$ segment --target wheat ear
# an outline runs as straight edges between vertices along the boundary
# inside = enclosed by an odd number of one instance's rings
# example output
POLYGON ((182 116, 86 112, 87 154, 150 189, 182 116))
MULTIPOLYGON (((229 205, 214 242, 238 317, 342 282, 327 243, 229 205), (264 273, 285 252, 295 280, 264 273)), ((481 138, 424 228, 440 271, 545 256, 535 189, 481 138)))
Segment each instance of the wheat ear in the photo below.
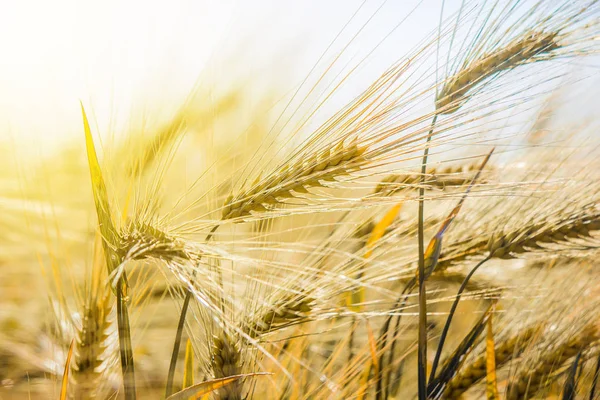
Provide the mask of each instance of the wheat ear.
POLYGON ((301 158, 297 161, 284 166, 277 172, 264 179, 259 179, 249 188, 235 195, 231 194, 225 202, 222 211, 222 219, 224 220, 247 216, 254 211, 265 211, 267 207, 280 203, 280 199, 294 196, 293 192, 306 193, 308 187, 321 186, 323 181, 332 181, 336 178, 358 170, 365 160, 362 156, 367 149, 366 147, 360 147, 355 141, 347 147, 342 141, 335 147, 324 150, 311 156, 301 158))
MULTIPOLYGON (((223 333, 219 336, 215 335, 213 341, 211 348, 211 366, 215 379, 224 378, 241 374, 241 356, 239 347, 228 334, 223 333)), ((243 383, 239 381, 235 381, 217 391, 219 400, 242 400, 243 383)))
POLYGON ((176 259, 185 260, 192 260, 198 256, 190 251, 184 242, 147 223, 133 223, 126 229, 120 233, 120 245, 118 252, 124 261, 154 258, 168 262, 176 259))
POLYGON ((471 63, 456 74, 447 80, 436 98, 436 108, 440 114, 448 114, 456 112, 468 98, 468 93, 486 79, 503 72, 524 64, 552 58, 552 51, 561 47, 557 42, 558 32, 544 32, 528 31, 508 44, 504 47, 484 55, 471 63))
POLYGON ((74 370, 72 375, 75 385, 74 398, 79 399, 87 399, 101 397, 97 391, 102 374, 99 368, 104 361, 107 347, 108 331, 112 324, 109 318, 111 308, 109 295, 106 293, 102 296, 90 296, 90 299, 84 308, 82 320, 82 327, 78 329, 73 366, 74 370))
MULTIPOLYGON (((428 187, 442 189, 465 186, 471 182, 479 167, 478 163, 471 163, 463 165, 454 165, 441 168, 429 168, 424 179, 424 184, 428 187)), ((380 194, 385 196, 389 196, 401 191, 417 187, 421 181, 421 175, 413 173, 401 173, 399 174, 392 174, 383 178, 373 191, 373 194, 380 194)), ((478 183, 487 183, 481 178, 478 183)))
POLYGON ((535 396, 537 392, 549 383, 550 374, 560 368, 570 359, 597 340, 600 336, 598 329, 594 323, 582 329, 581 333, 573 337, 544 354, 541 357, 535 366, 523 372, 510 383, 507 389, 506 400, 524 400, 535 396))
POLYGON ((510 259, 533 252, 541 252, 553 249, 545 249, 547 245, 568 243, 570 239, 592 239, 593 232, 600 230, 600 213, 591 210, 591 212, 579 212, 575 215, 566 217, 559 223, 543 221, 539 222, 533 222, 506 233, 493 235, 488 239, 479 239, 467 245, 461 244, 455 245, 453 249, 442 255, 438 268, 438 272, 446 269, 451 265, 471 257, 483 255, 489 250, 493 251, 492 258, 510 259))
POLYGON ((271 303, 266 312, 253 316, 249 317, 250 323, 246 329, 248 334, 252 337, 256 337, 260 335, 269 333, 288 326, 306 321, 308 318, 307 314, 313 309, 313 299, 303 295, 289 294, 282 298, 271 303))

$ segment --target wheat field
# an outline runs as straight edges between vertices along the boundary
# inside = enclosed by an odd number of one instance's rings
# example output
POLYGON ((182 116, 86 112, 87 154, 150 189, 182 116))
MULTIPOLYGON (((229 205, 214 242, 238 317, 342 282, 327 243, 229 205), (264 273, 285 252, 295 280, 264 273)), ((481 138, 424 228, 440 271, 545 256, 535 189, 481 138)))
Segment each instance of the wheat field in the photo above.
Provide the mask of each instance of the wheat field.
MULTIPOLYGON (((56 18, 66 10, 79 29, 97 30, 93 44, 85 31, 71 42, 80 44, 55 56, 65 64, 69 55, 86 57, 91 72, 48 83, 47 90, 64 93, 53 101, 26 67, 23 72, 34 89, 20 89, 0 96, 4 105, 0 152, 0 399, 420 399, 600 399, 600 317, 600 277, 596 273, 600 234, 600 3, 596 0, 548 0, 374 1, 358 2, 263 2, 238 4, 186 3, 171 23, 170 52, 151 54, 179 69, 157 76, 158 66, 124 59, 128 43, 100 19, 100 2, 88 10, 46 4, 56 18), (100 57, 113 51, 140 85, 126 92, 100 57), (289 17, 295 13, 306 35, 293 38, 289 17), (71 91, 82 75, 93 95, 71 91), (202 68, 180 55, 193 52, 204 59, 202 68), (268 33, 253 37, 247 33, 260 25, 268 33), (267 49, 270 36, 282 43, 276 50, 267 49), (249 10, 269 16, 259 22, 249 10), (314 49, 303 53, 302 38, 314 49), (101 46, 105 34, 115 39, 101 46)), ((139 3, 128 11, 115 4, 109 14, 129 26, 129 11, 158 30, 139 34, 148 44, 163 40, 147 6, 167 21, 174 6, 164 3, 139 3)), ((15 67, 24 63, 29 39, 23 38, 23 53, 6 50, 15 67)), ((28 23, 26 7, 11 29, 28 23)), ((53 74, 71 74, 47 63, 53 74)), ((55 40, 35 37, 44 46, 55 40)))

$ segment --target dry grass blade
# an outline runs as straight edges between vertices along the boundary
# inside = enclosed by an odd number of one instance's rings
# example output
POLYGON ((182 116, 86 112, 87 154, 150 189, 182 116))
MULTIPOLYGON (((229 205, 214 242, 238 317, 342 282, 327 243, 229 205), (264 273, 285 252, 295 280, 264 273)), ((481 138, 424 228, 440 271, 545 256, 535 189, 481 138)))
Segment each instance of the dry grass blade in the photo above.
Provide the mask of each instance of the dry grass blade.
POLYGON ((194 354, 192 344, 189 338, 186 343, 186 349, 184 363, 184 370, 182 388, 184 389, 193 386, 194 382, 194 354))
POLYGON ((103 246, 105 253, 106 261, 109 275, 120 264, 117 253, 113 250, 117 245, 119 236, 114 224, 107 191, 102 172, 98 160, 88 120, 83 105, 81 105, 84 126, 86 147, 88 161, 94 198, 100 232, 103 238, 103 246))
POLYGON ((497 386, 495 344, 492 322, 493 319, 491 315, 487 323, 486 350, 486 396, 488 400, 498 400, 500 399, 497 386))
MULTIPOLYGON (((83 105, 81 105, 82 114, 84 126, 87 154, 98 221, 103 241, 104 252, 108 273, 111 274, 121 262, 119 255, 115 250, 118 238, 118 234, 113 224, 112 214, 103 175, 98 161, 89 123, 83 105)), ((121 362, 126 400, 132 400, 136 399, 135 388, 135 378, 129 318, 127 307, 127 279, 124 271, 120 276, 116 287, 117 307, 117 316, 121 362)))
POLYGON ((191 397, 197 397, 212 393, 217 390, 222 389, 242 379, 250 377, 270 375, 270 373, 264 372, 242 374, 221 378, 219 378, 207 381, 194 385, 167 397, 167 400, 186 400, 191 397))
POLYGON ((60 400, 67 400, 67 393, 71 360, 73 354, 75 339, 73 339, 69 347, 65 364, 64 369, 61 386, 60 395, 60 400))
MULTIPOLYGON (((366 251, 364 256, 365 260, 371 257, 376 244, 384 235, 389 227, 397 217, 402 207, 402 203, 398 203, 390 209, 378 223, 373 226, 366 244, 366 251)), ((346 294, 346 305, 350 311, 357 312, 361 312, 363 308, 363 304, 365 300, 365 288, 361 286, 346 294)), ((361 280, 363 272, 361 268, 357 275, 357 280, 361 280)))

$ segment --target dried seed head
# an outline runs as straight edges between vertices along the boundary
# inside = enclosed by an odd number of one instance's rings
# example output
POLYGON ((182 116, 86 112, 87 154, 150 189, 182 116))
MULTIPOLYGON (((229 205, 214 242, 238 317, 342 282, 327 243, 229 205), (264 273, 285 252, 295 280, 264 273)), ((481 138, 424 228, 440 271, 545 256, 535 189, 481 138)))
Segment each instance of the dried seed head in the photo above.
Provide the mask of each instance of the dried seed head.
POLYGON ((484 255, 488 251, 492 252, 492 258, 511 259, 530 253, 554 250, 554 247, 567 244, 573 239, 591 239, 596 231, 600 230, 600 213, 593 207, 588 207, 570 215, 566 215, 561 222, 541 220, 537 222, 531 221, 506 233, 493 233, 488 240, 479 237, 465 242, 449 246, 447 252, 441 256, 441 260, 438 266, 438 271, 444 270, 449 266, 471 257, 484 255))
MULTIPOLYGON (((239 347, 227 333, 221 333, 220 336, 214 336, 211 351, 211 366, 215 379, 228 377, 241 374, 241 357, 239 347)), ((242 382, 238 380, 218 390, 218 398, 222 400, 242 400, 242 394, 243 386, 242 382)))
POLYGON ((78 330, 74 358, 72 365, 73 370, 72 377, 75 384, 73 394, 74 398, 79 399, 89 399, 103 396, 98 392, 102 375, 101 366, 105 361, 106 357, 107 343, 109 336, 108 332, 111 327, 111 322, 109 316, 111 309, 108 292, 102 298, 92 298, 84 308, 81 327, 78 330))
MULTIPOLYGON (((442 168, 431 168, 428 170, 423 183, 427 187, 442 189, 457 187, 461 187, 467 185, 472 181, 478 170, 479 166, 477 163, 464 164, 466 165, 449 166, 442 168)), ((421 176, 418 174, 405 173, 403 174, 392 174, 385 177, 376 187, 373 193, 385 196, 390 196, 398 192, 414 188, 421 183, 421 176)), ((478 183, 485 183, 486 179, 480 179, 478 183)))
POLYGON ((140 260, 148 258, 155 258, 167 261, 171 261, 175 259, 190 260, 196 256, 187 249, 184 242, 171 236, 157 228, 147 223, 134 223, 121 233, 121 242, 118 252, 123 260, 140 260))
POLYGON ((450 114, 458 110, 469 97, 468 93, 488 78, 527 63, 550 59, 553 57, 553 51, 561 47, 557 42, 558 32, 533 32, 526 33, 505 46, 482 56, 472 62, 453 76, 448 79, 436 99, 436 108, 440 114, 450 114))
POLYGON ((250 317, 250 323, 246 329, 248 334, 254 337, 272 332, 294 324, 300 323, 308 319, 308 313, 313 309, 313 299, 302 295, 290 294, 283 298, 273 302, 273 305, 268 308, 266 312, 250 317))
POLYGON ((338 146, 323 151, 306 158, 301 158, 293 164, 284 166, 277 172, 263 179, 258 179, 250 188, 235 195, 231 194, 225 201, 222 211, 222 220, 232 219, 247 216, 254 211, 266 211, 268 207, 272 207, 280 203, 279 198, 286 198, 293 197, 294 193, 307 193, 307 187, 321 186, 323 181, 333 181, 337 177, 345 175, 357 170, 365 160, 363 155, 367 148, 361 147, 355 142, 348 146, 344 146, 342 141, 338 146))

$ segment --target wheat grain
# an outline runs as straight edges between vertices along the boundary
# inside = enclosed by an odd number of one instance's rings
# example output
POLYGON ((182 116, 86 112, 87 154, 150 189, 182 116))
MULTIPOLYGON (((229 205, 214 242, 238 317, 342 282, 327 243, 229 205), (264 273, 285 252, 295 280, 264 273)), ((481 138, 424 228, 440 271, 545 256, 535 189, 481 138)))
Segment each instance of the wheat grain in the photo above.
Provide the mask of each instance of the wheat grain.
POLYGON ((571 242, 574 239, 593 240, 595 231, 600 230, 600 214, 592 205, 591 207, 562 216, 559 221, 552 221, 544 218, 529 221, 523 226, 517 227, 508 232, 492 234, 488 237, 477 237, 462 243, 457 243, 448 247, 446 253, 442 255, 437 271, 442 271, 452 264, 455 264, 468 258, 485 254, 488 250, 492 252, 492 258, 511 259, 531 253, 541 254, 545 252, 553 254, 557 250, 557 246, 564 246, 568 251, 570 247, 574 248, 585 249, 585 245, 571 242))
POLYGON ((148 258, 157 258, 167 262, 175 259, 190 260, 197 258, 197 255, 190 251, 185 242, 177 238, 171 236, 148 223, 134 223, 121 232, 120 237, 120 246, 118 251, 123 260, 140 260, 148 258))

